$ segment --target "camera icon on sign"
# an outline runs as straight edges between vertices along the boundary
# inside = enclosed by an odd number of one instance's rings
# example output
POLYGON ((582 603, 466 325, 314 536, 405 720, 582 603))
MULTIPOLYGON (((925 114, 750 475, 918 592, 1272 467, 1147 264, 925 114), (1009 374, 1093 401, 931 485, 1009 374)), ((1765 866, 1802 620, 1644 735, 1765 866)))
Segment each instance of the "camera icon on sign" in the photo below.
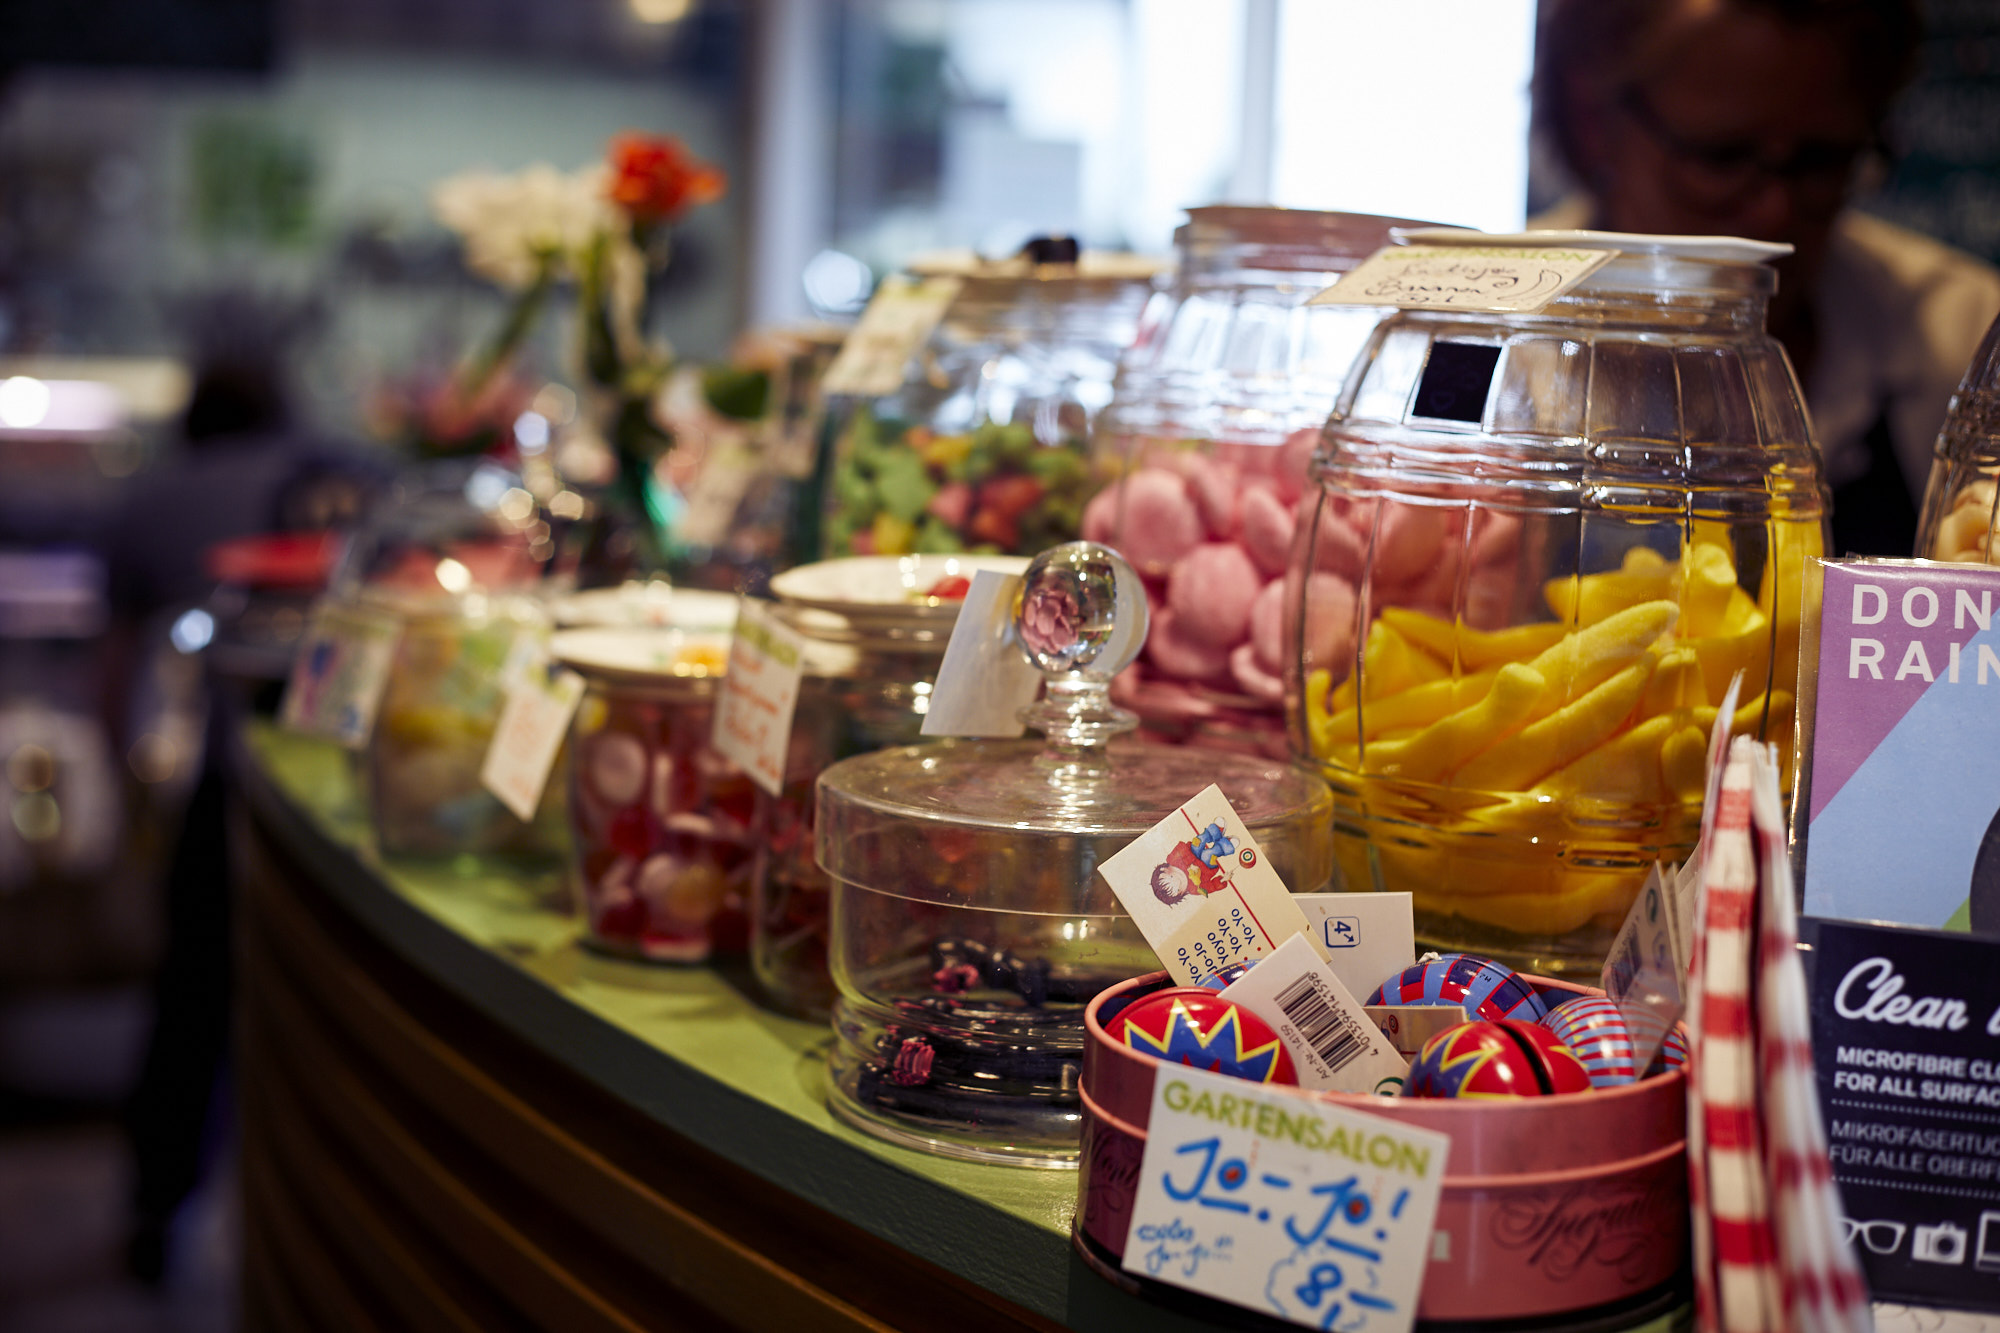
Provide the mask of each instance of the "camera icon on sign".
POLYGON ((1969 1234, 1966 1229, 1950 1222, 1944 1222, 1934 1226, 1918 1226, 1913 1229, 1911 1255, 1914 1261, 1946 1265, 1962 1265, 1967 1258, 1969 1234))

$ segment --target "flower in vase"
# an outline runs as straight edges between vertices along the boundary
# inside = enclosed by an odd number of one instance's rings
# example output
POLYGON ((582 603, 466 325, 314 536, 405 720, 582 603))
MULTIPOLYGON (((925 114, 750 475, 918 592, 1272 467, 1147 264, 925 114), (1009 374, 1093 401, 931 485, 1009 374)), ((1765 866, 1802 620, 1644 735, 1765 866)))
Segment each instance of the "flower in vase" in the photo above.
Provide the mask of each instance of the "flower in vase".
POLYGON ((478 171, 448 177, 432 189, 432 209, 439 221, 462 237, 467 265, 474 273, 510 290, 528 289, 551 265, 558 274, 571 272, 599 235, 621 229, 619 212, 604 190, 605 170, 599 165, 566 174, 542 163, 510 176, 478 171))
POLYGON ((726 178, 718 168, 695 159, 678 138, 628 132, 614 137, 609 148, 605 196, 627 214, 636 229, 673 222, 691 209, 720 199, 726 188, 726 178))

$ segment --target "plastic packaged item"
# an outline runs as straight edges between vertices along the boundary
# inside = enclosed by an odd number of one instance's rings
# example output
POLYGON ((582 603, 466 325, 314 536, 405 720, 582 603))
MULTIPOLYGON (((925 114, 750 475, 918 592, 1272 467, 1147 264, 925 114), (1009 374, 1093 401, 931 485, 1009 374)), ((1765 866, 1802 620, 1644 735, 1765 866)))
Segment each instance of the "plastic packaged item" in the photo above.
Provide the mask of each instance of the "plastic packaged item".
MULTIPOLYGON (((1618 256, 1532 316, 1404 310, 1379 325, 1324 431, 1317 502, 1295 554, 1285 609, 1300 688, 1289 695, 1294 743, 1334 785, 1340 862, 1347 887, 1413 891, 1418 936, 1436 947, 1493 956, 1534 971, 1594 973, 1651 864, 1685 857, 1698 833, 1708 732, 1733 676, 1744 676, 1733 728, 1779 743, 1789 772, 1805 565, 1824 549, 1824 487, 1799 388, 1781 347, 1762 331, 1775 246, 1726 239, 1547 234, 1475 238, 1479 244, 1570 244, 1619 250, 1618 256)), ((1449 244, 1467 233, 1435 232, 1422 239, 1449 244)))
POLYGON ((1938 440, 1925 494, 1915 556, 1937 560, 1991 564, 2000 563, 1995 534, 2000 534, 2000 319, 1988 331, 1954 395, 1938 440))
POLYGON ((1218 783, 1287 885, 1309 892, 1331 871, 1330 800, 1321 781, 1301 768, 1269 761, 1116 739, 1136 722, 1109 700, 1108 681, 1139 652, 1148 619, 1143 590, 1129 566, 1108 548, 1080 542, 1045 552, 1030 565, 1016 615, 1023 645, 1048 678, 1045 697, 1023 715, 1042 738, 897 747, 834 764, 818 779, 817 860, 832 883, 832 975, 837 988, 829 1106, 842 1117, 881 1137, 952 1156, 1042 1166, 1074 1166, 1081 1112, 1077 1093, 1084 1005, 1103 988, 1153 966, 1151 951, 1095 868, 1211 783, 1218 783))
POLYGON ((575 873, 592 946, 611 953, 668 962, 702 962, 718 944, 742 947, 752 846, 754 788, 747 776, 710 746, 714 692, 728 662, 729 634, 711 629, 597 629, 563 630, 552 643, 555 660, 583 675, 586 688, 571 727, 569 815, 575 873))
POLYGON ((551 858, 560 854, 563 820, 560 797, 545 798, 532 824, 520 821, 483 787, 478 777, 503 704, 502 671, 546 643, 550 620, 536 598, 547 539, 538 536, 533 501, 514 474, 489 462, 437 464, 404 484, 351 539, 333 579, 331 598, 369 613, 394 617, 402 628, 361 767, 377 844, 385 856, 431 857, 500 853, 551 858))
POLYGON ((1154 736, 1282 755, 1285 655, 1281 585, 1297 520, 1311 511, 1309 459, 1351 365, 1386 310, 1303 304, 1389 240, 1391 227, 1420 224, 1374 216, 1261 207, 1214 206, 1193 209, 1175 237, 1178 263, 1172 290, 1154 301, 1137 342, 1122 357, 1112 402, 1098 420, 1093 452, 1124 479, 1095 498, 1086 513, 1084 536, 1114 545, 1146 579, 1157 612, 1146 655, 1116 689, 1154 736))
POLYGON ((808 650, 793 725, 784 786, 777 797, 758 792, 750 952, 752 965, 765 997, 775 1008, 822 1022, 830 1015, 834 989, 828 967, 828 882, 813 859, 814 787, 820 772, 841 758, 919 741, 931 690, 971 577, 984 568, 1019 574, 1028 562, 1019 557, 955 556, 852 557, 799 567, 777 576, 771 585, 786 622, 806 637, 808 650))
POLYGON ((1130 255, 1077 252, 1074 242, 1041 240, 1011 260, 982 261, 969 254, 930 256, 911 265, 915 276, 954 280, 958 289, 935 332, 911 360, 899 388, 878 398, 836 400, 828 408, 838 423, 827 502, 826 545, 828 556, 959 552, 1029 554, 1077 536, 1085 504, 1101 479, 1093 476, 1085 447, 1095 415, 1109 402, 1118 356, 1132 339, 1160 263, 1130 255))

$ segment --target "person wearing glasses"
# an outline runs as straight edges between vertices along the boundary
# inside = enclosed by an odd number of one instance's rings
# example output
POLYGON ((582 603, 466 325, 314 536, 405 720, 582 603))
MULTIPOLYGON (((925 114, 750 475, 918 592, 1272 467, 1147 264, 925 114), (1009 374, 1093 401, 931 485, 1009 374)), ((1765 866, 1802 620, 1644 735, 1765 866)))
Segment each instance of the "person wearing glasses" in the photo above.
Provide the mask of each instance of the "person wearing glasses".
POLYGON ((1971 256, 1846 206, 1884 167, 1881 132, 1889 105, 1912 71, 1921 30, 1918 0, 1547 0, 1537 66, 1534 109, 1538 130, 1582 191, 1530 225, 1655 233, 1729 235, 1793 244, 1769 310, 1769 330, 1785 345, 1806 393, 1834 500, 1834 552, 1898 556, 1911 555, 1931 451, 1953 390, 2000 307, 2000 272, 1971 256))

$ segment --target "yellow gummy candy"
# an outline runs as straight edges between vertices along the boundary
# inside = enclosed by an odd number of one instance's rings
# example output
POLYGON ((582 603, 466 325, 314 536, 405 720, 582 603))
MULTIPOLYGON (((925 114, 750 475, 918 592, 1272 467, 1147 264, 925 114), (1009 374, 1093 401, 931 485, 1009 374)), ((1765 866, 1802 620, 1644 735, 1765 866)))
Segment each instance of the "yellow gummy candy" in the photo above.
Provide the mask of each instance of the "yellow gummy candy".
POLYGON ((1771 626, 1766 616, 1741 588, 1731 589, 1729 606, 1716 635, 1682 640, 1684 646, 1694 651, 1700 659, 1706 698, 1719 699, 1726 691, 1730 680, 1740 669, 1745 675, 1744 689, 1761 693, 1766 684, 1771 658, 1771 626))
POLYGON ((1651 548, 1635 547, 1626 552, 1620 570, 1549 580, 1544 587, 1544 598, 1561 621, 1582 627, 1598 623, 1613 614, 1641 603, 1673 598, 1679 570, 1651 548))
POLYGON ((1725 619, 1731 607, 1732 593, 1739 593, 1735 568, 1727 552, 1714 545, 1703 544, 1690 547, 1682 564, 1682 619, 1679 632, 1686 638, 1709 637, 1723 632, 1725 619))
POLYGON ((1405 731, 1429 725, 1456 710, 1478 702, 1490 688, 1498 672, 1484 671, 1456 680, 1444 679, 1419 684, 1399 693, 1370 701, 1363 706, 1346 708, 1326 718, 1329 733, 1343 737, 1358 734, 1372 741, 1390 732, 1405 731))
POLYGON ((1448 621, 1407 608, 1389 607, 1381 611, 1381 621, 1391 624, 1406 639, 1447 663, 1455 661, 1474 670, 1509 662, 1526 660, 1549 648, 1565 634, 1564 626, 1551 622, 1531 623, 1493 631, 1481 631, 1458 622, 1448 621))
POLYGON ((1525 791, 1541 778, 1603 744, 1626 723, 1644 692, 1655 668, 1652 660, 1643 658, 1574 701, 1496 745, 1463 766, 1456 775, 1457 784, 1492 791, 1525 791))
POLYGON ((1687 724, 1681 715, 1663 715, 1642 722, 1557 771, 1537 787, 1538 791, 1563 795, 1587 795, 1608 799, 1655 803, 1665 798, 1658 761, 1660 748, 1677 727, 1687 724))
POLYGON ((1448 715, 1406 741, 1381 742, 1366 748, 1365 763, 1368 771, 1390 773, 1411 781, 1436 781, 1475 755, 1523 725, 1545 692, 1545 680, 1533 670, 1515 663, 1500 668, 1489 692, 1478 703, 1448 715))
POLYGON ((1663 654, 1647 686, 1638 710, 1641 717, 1653 717, 1679 708, 1700 705, 1707 701, 1698 653, 1689 648, 1677 647, 1663 654))
POLYGON ((1654 642, 1673 628, 1679 613, 1675 602, 1660 599, 1628 608, 1567 636, 1528 664, 1550 687, 1535 716, 1543 716, 1586 693, 1639 659, 1654 642))
POLYGON ((1659 760, 1662 781, 1668 793, 1681 802, 1691 804, 1703 801, 1706 784, 1706 758, 1708 731, 1699 725, 1688 725, 1676 729, 1660 747, 1659 760))
POLYGON ((1399 693, 1416 685, 1446 678, 1450 673, 1450 667, 1412 643, 1389 621, 1379 618, 1372 628, 1364 648, 1361 685, 1367 698, 1376 699, 1399 693))

